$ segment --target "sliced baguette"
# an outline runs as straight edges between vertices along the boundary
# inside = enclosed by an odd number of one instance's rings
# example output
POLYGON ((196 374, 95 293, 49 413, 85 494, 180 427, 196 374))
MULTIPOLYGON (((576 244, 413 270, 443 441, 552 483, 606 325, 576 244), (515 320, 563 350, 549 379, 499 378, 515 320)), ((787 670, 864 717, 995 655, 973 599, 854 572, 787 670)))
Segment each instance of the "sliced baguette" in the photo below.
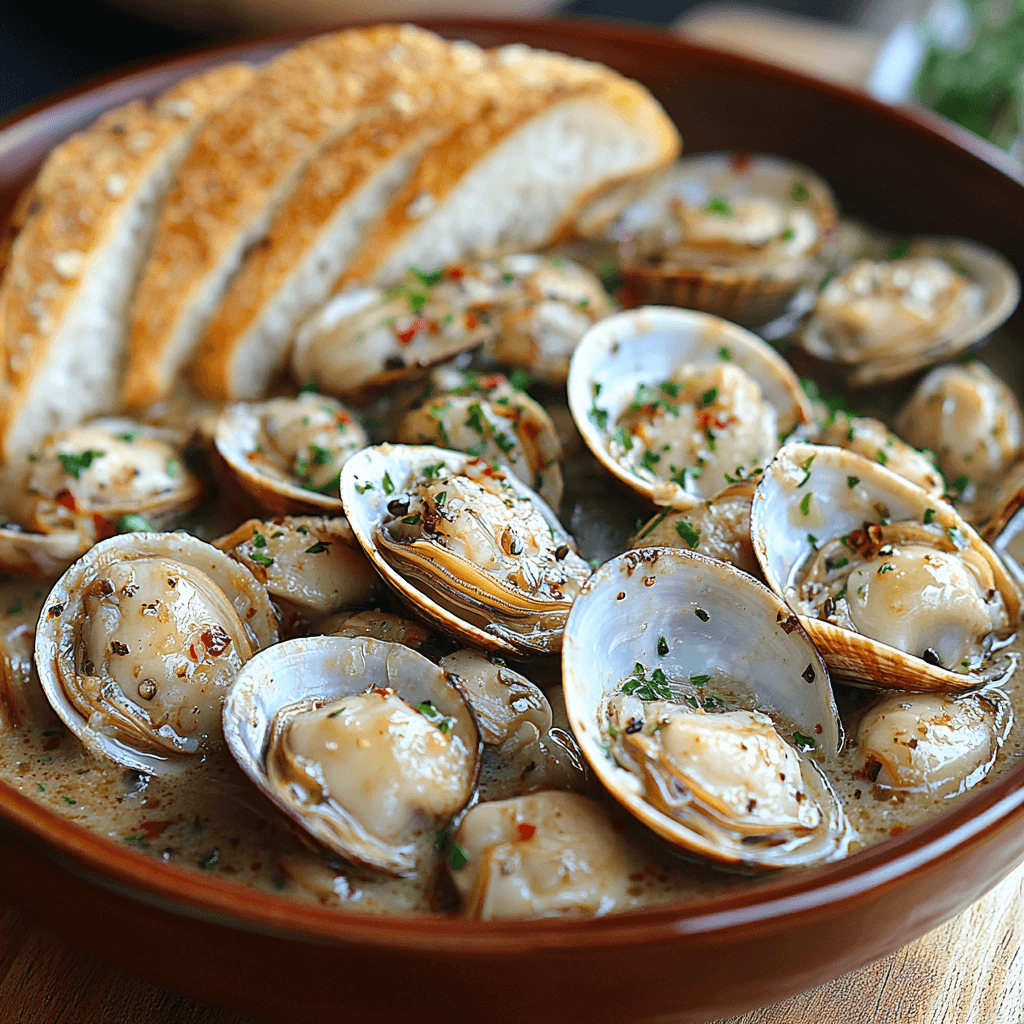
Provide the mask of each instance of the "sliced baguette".
POLYGON ((225 65, 179 84, 152 103, 137 101, 105 114, 90 128, 74 136, 53 151, 15 213, 20 229, 9 250, 6 272, 0 287, 0 335, 4 345, 4 393, 0 416, 3 461, 13 465, 22 462, 45 434, 113 409, 119 392, 128 307, 165 193, 196 132, 209 113, 251 80, 253 72, 247 65, 225 65))
POLYGON ((279 211, 265 239, 250 250, 209 325, 193 363, 193 379, 200 392, 212 399, 234 400, 260 397, 287 361, 289 347, 299 325, 328 298, 335 282, 346 269, 366 233, 384 213, 392 196, 412 174, 426 146, 447 132, 454 120, 469 118, 507 84, 490 70, 490 57, 477 47, 462 43, 449 46, 448 59, 410 88, 395 92, 383 106, 311 162, 291 197, 279 211))
POLYGON ((548 245, 572 229, 578 214, 631 178, 647 175, 673 161, 680 148, 679 134, 663 110, 644 88, 602 66, 513 45, 497 51, 501 63, 515 75, 518 85, 477 118, 461 123, 429 149, 414 174, 398 192, 335 290, 357 283, 387 286, 399 280, 411 264, 431 271, 470 258, 485 258, 548 245))
POLYGON ((306 166, 323 148, 353 128, 360 118, 387 100, 391 92, 424 75, 446 59, 449 45, 433 34, 408 26, 380 26, 350 30, 321 37, 288 51, 262 69, 248 89, 206 123, 187 161, 182 165, 163 212, 154 249, 138 291, 132 319, 130 360, 123 400, 129 408, 141 409, 166 396, 191 355, 249 247, 264 237, 278 209, 293 190, 306 166))

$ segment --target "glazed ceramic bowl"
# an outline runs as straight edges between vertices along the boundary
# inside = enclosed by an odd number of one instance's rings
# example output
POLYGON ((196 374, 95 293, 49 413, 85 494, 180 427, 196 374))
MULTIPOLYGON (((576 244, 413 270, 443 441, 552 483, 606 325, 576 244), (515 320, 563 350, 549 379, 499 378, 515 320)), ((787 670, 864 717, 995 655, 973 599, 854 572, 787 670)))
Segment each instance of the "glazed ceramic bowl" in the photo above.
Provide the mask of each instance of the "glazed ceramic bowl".
MULTIPOLYGON (((139 974, 192 994, 277 1020, 399 1021, 444 1024, 454 1021, 704 1021, 784 998, 891 952, 966 907, 1024 859, 1024 766, 985 786, 945 816, 847 859, 695 905, 666 906, 594 920, 501 922, 373 917, 291 902, 158 861, 60 819, 8 785, 0 784, 0 896, 53 931, 139 974)), ((884 107, 858 94, 745 59, 682 43, 664 34, 565 22, 446 21, 429 24, 448 36, 493 45, 516 40, 604 62, 648 85, 679 124, 688 153, 731 149, 777 153, 811 166, 831 184, 846 212, 897 231, 970 236, 1002 252, 1024 272, 1024 178, 1016 165, 980 141, 932 117, 884 107)), ((261 59, 294 40, 277 39, 196 54, 108 80, 22 113, 0 130, 0 214, 5 213, 49 147, 108 107, 161 90, 182 76, 227 58, 261 59)), ((1018 313, 998 349, 984 352, 1019 386, 1024 326, 1018 313)))

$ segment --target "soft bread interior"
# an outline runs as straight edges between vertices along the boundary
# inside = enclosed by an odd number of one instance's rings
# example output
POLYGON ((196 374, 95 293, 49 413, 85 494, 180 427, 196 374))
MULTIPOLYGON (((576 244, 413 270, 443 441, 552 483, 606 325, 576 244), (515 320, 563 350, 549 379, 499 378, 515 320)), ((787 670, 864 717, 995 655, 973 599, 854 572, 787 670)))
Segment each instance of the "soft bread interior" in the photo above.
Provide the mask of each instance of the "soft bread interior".
POLYGON ((165 195, 176 171, 208 113, 251 80, 252 70, 245 65, 225 65, 182 83, 150 105, 137 102, 104 115, 93 127, 71 138, 51 154, 32 189, 0 292, 0 327, 5 349, 5 387, 2 414, 4 461, 17 467, 47 434, 117 408, 124 358, 128 309, 165 195))
POLYGON ((517 250, 540 247, 553 241, 585 197, 602 186, 657 161, 661 153, 660 139, 637 132, 631 121, 599 96, 581 96, 556 103, 513 132, 473 167, 439 205, 428 192, 413 200, 423 213, 417 225, 401 240, 373 272, 371 281, 384 286, 399 280, 410 264, 433 270, 471 258, 484 258, 517 250))
POLYGON ((235 338, 226 338, 224 347, 217 346, 216 322, 211 332, 213 345, 202 347, 193 374, 202 392, 212 397, 234 400, 258 398, 265 394, 273 376, 285 366, 291 341, 299 324, 328 298, 334 283, 347 266, 368 227, 382 215, 391 197, 407 178, 430 136, 416 136, 391 160, 366 181, 349 203, 342 204, 324 226, 320 236, 263 305, 249 328, 235 338))

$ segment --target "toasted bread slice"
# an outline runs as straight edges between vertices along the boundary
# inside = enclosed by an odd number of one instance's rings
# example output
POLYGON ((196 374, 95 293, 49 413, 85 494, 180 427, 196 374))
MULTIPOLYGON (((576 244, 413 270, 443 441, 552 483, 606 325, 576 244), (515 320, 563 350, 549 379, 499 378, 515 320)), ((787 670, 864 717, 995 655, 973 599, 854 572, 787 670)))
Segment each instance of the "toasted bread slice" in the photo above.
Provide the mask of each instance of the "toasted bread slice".
POLYGON ((506 85, 490 68, 490 56, 473 45, 461 43, 449 45, 446 62, 439 61, 434 72, 392 93, 388 101, 310 163, 292 195, 279 212, 264 241, 252 247, 211 322, 193 363, 193 379, 202 394, 218 400, 255 398, 264 394, 274 374, 284 367, 296 328, 329 297, 333 284, 346 269, 366 233, 385 211, 393 194, 408 179, 427 145, 446 133, 454 120, 469 118, 506 85))
POLYGON ((50 154, 36 181, 17 208, 20 230, 12 243, 0 292, 0 333, 5 349, 4 399, 0 413, 3 460, 20 463, 47 433, 113 409, 119 389, 129 303, 165 194, 198 129, 209 113, 252 79, 252 68, 236 64, 223 66, 181 83, 151 103, 138 101, 103 115, 93 126, 67 140, 50 154))
POLYGON ((516 78, 517 86, 471 121, 458 123, 449 134, 432 146, 362 246, 336 290, 354 283, 388 285, 400 279, 410 265, 433 271, 469 258, 485 258, 548 245, 572 229, 577 214, 631 178, 646 175, 673 161, 681 145, 675 126, 645 88, 604 67, 516 45, 497 50, 501 64, 516 78))
POLYGON ((208 122, 179 172, 163 212, 154 249, 138 291, 132 319, 130 360, 123 399, 129 408, 143 408, 166 396, 196 347, 231 278, 237 272, 248 248, 265 236, 277 211, 294 189, 304 169, 314 157, 407 82, 414 82, 446 59, 449 45, 433 34, 408 26, 380 26, 350 30, 321 37, 288 51, 263 68, 249 88, 208 122))

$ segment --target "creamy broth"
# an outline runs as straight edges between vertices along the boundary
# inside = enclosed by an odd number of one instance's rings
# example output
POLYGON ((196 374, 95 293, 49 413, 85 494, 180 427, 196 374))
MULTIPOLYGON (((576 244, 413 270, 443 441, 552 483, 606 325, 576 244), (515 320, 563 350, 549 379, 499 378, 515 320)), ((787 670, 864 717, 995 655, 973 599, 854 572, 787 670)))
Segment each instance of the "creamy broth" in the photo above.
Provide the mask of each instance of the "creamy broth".
MULTIPOLYGON (((4 781, 62 817, 158 859, 216 877, 302 900, 382 914, 458 914, 459 906, 440 851, 414 879, 395 879, 319 854, 248 781, 221 742, 163 776, 149 778, 92 758, 51 712, 40 694, 30 694, 13 715, 0 706, 0 771, 4 781)), ((557 658, 512 665, 543 688, 552 706, 555 727, 565 739, 563 784, 601 800, 610 812, 628 847, 627 907, 637 907, 667 901, 693 902, 714 894, 758 884, 776 873, 749 874, 716 868, 680 856, 625 815, 581 767, 576 766, 561 696, 557 658)), ((883 841, 960 803, 971 791, 949 798, 926 793, 896 793, 876 785, 855 742, 857 717, 873 699, 871 692, 835 686, 847 734, 847 746, 833 763, 822 763, 860 840, 852 848, 883 841)), ((605 560, 623 549, 637 519, 649 514, 641 504, 614 485, 581 444, 555 391, 541 394, 564 438, 567 489, 560 518, 578 539, 583 557, 605 560)), ((49 587, 12 580, 0 586, 0 627, 22 659, 29 656, 31 634, 49 587)), ((1024 753, 1020 721, 1024 689, 1019 671, 1001 689, 1013 711, 992 768, 980 786, 1019 763, 1024 753)), ((514 780, 492 754, 487 754, 481 778, 480 800, 530 791, 531 783, 514 780)), ((199 529, 208 537, 245 517, 224 500, 206 510, 213 519, 199 529)), ((1024 641, 1017 639, 1009 648, 1024 655, 1024 641)))

